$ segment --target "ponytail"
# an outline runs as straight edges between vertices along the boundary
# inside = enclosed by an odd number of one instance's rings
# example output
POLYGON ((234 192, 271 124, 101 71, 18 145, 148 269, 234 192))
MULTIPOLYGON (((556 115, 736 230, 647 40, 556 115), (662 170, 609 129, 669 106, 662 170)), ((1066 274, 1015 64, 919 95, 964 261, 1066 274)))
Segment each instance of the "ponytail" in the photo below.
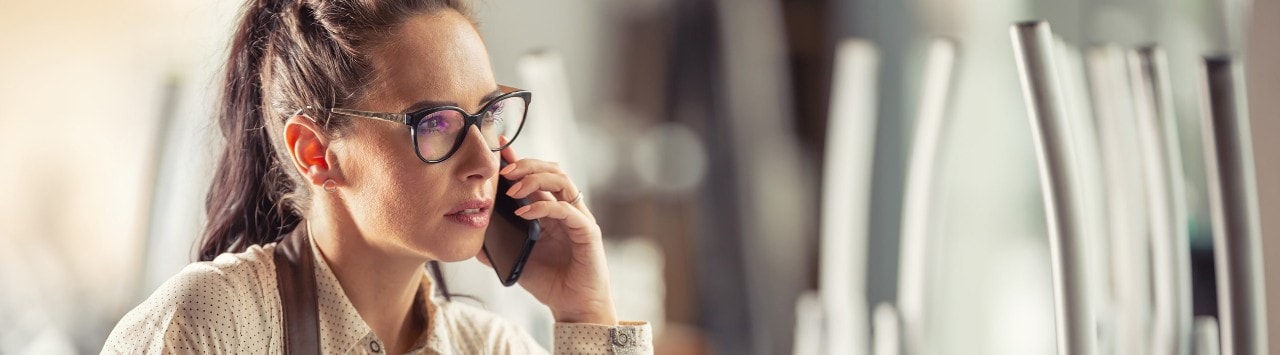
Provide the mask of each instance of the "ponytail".
POLYGON ((225 144, 218 160, 211 187, 206 198, 207 225, 202 237, 198 260, 207 261, 224 252, 240 252, 252 245, 272 242, 296 228, 302 217, 282 199, 291 184, 282 170, 267 124, 263 92, 263 67, 265 54, 270 49, 267 40, 270 33, 277 24, 280 0, 266 0, 252 2, 246 6, 231 41, 224 86, 219 102, 218 123, 225 144))

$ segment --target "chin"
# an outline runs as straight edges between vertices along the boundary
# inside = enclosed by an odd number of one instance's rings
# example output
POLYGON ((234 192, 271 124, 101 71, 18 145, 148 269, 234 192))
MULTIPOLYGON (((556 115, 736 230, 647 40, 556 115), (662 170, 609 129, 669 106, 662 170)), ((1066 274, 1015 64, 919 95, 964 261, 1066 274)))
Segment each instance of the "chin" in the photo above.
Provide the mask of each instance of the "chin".
POLYGON ((475 257, 481 250, 484 238, 484 231, 478 231, 473 233, 466 233, 462 235, 445 235, 440 238, 433 238, 429 241, 429 245, 419 245, 419 249, 426 252, 424 254, 433 256, 433 259, 443 262, 454 262, 463 261, 475 257))

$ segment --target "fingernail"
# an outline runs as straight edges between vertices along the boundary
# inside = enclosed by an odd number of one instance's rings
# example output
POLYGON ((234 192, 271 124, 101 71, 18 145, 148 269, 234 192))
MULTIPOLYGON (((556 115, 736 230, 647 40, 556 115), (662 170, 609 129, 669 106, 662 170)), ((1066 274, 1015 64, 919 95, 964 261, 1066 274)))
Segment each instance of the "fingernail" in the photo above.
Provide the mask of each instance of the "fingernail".
POLYGON ((513 164, 508 164, 507 166, 503 168, 500 172, 500 174, 505 175, 509 173, 515 169, 515 165, 513 164))
POLYGON ((529 206, 525 206, 516 210, 514 213, 518 215, 522 215, 529 211, 532 208, 529 206))
POLYGON ((522 186, 522 182, 518 182, 512 186, 506 193, 506 194, 511 195, 515 194, 518 190, 519 191, 522 186))

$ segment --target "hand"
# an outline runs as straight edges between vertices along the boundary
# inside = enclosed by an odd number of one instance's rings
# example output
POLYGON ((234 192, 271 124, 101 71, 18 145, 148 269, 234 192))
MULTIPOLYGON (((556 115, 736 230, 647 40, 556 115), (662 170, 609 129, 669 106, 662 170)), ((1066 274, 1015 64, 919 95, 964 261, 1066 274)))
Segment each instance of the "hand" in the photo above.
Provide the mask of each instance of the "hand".
MULTIPOLYGON (((519 160, 509 146, 501 152, 503 159, 512 162, 500 174, 514 182, 510 191, 496 191, 514 198, 528 198, 532 203, 517 210, 517 215, 528 220, 537 219, 541 226, 541 236, 524 267, 519 284, 550 308, 557 322, 617 325, 617 318, 611 293, 601 231, 590 211, 582 201, 571 204, 580 192, 570 179, 555 163, 533 159, 519 160)), ((492 266, 482 251, 476 257, 484 264, 492 266)))

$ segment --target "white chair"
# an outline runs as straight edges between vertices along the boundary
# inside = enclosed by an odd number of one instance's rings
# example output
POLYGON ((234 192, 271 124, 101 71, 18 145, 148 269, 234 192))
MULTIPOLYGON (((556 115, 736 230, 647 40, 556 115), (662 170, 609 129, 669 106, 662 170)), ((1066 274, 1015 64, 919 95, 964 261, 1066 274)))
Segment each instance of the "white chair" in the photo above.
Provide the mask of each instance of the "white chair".
POLYGON ((1197 322, 1198 350, 1217 351, 1220 330, 1221 352, 1227 354, 1267 354, 1266 313, 1261 252, 1262 246, 1251 132, 1247 111, 1242 107, 1244 88, 1236 61, 1227 55, 1205 58, 1202 91, 1202 127, 1213 227, 1220 322, 1197 322))
MULTIPOLYGON (((892 344, 893 348, 900 346, 904 354, 932 353, 928 350, 927 310, 930 276, 936 272, 939 258, 937 232, 929 228, 934 222, 931 212, 935 201, 939 162, 938 156, 948 129, 947 111, 951 91, 958 46, 952 39, 940 38, 930 44, 926 57, 920 100, 916 117, 904 189, 897 303, 892 307, 877 306, 877 319, 884 319, 896 313, 902 326, 900 344, 892 344)), ((877 329, 877 342, 898 340, 883 339, 879 334, 886 332, 900 333, 897 329, 877 329)), ((887 349, 891 345, 876 343, 875 349, 887 349)))
POLYGON ((1075 128, 1067 113, 1054 41, 1048 23, 1042 21, 1015 23, 1010 30, 1037 153, 1048 225, 1053 271, 1059 355, 1074 354, 1090 355, 1097 354, 1094 311, 1091 298, 1088 246, 1085 223, 1082 219, 1082 192, 1081 165, 1073 147, 1072 132, 1075 128))
POLYGON ((1189 230, 1185 221, 1187 212, 1181 155, 1177 132, 1177 123, 1173 111, 1170 79, 1164 54, 1158 47, 1150 46, 1131 51, 1129 57, 1131 80, 1139 126, 1139 140, 1143 157, 1147 204, 1151 235, 1154 295, 1154 338, 1151 345, 1153 352, 1163 354, 1185 354, 1190 351, 1192 324, 1189 230))
MULTIPOLYGON (((869 317, 867 309, 867 246, 871 193, 871 172, 874 150, 876 115, 876 87, 879 55, 874 45, 864 40, 846 38, 836 48, 823 177, 820 234, 819 298, 825 321, 817 338, 822 340, 819 351, 824 354, 865 354, 869 351, 867 322, 869 317)), ((800 340, 811 336, 797 335, 797 346, 800 340)))

